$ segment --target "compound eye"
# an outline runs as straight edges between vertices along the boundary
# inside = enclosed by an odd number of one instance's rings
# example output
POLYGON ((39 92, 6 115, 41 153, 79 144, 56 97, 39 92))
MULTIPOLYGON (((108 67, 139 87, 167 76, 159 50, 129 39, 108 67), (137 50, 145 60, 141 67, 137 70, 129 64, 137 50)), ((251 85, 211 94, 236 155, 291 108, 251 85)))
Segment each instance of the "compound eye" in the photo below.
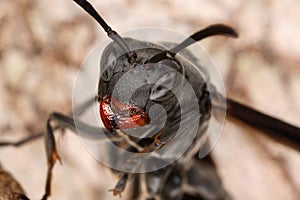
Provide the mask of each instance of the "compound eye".
POLYGON ((102 73, 101 78, 105 81, 110 81, 115 71, 116 66, 117 62, 117 58, 116 53, 113 46, 110 47, 109 46, 103 54, 100 64, 100 68, 102 73))
POLYGON ((167 72, 160 77, 154 85, 151 90, 150 97, 151 100, 156 101, 163 101, 168 99, 174 95, 174 93, 176 93, 179 86, 179 80, 176 79, 178 79, 177 72, 173 71, 169 72, 167 72))
POLYGON ((116 58, 114 54, 112 53, 108 55, 107 61, 104 66, 101 66, 104 71, 101 78, 105 81, 109 81, 112 77, 113 76, 116 65, 116 58))

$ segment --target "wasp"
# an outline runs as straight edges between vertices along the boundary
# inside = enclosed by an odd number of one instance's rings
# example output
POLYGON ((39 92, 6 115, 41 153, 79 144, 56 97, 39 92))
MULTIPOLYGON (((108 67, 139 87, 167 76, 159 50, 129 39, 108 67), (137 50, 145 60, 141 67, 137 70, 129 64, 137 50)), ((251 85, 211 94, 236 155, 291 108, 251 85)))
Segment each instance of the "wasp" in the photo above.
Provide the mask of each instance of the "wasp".
MULTIPOLYGON (((214 25, 195 33, 186 40, 170 49, 163 48, 159 45, 122 37, 108 26, 104 20, 99 16, 87 1, 75 1, 95 18, 113 40, 107 47, 101 59, 101 66, 107 66, 100 78, 98 87, 97 100, 99 104, 99 113, 105 128, 102 132, 117 145, 127 151, 136 153, 145 152, 154 152, 168 145, 175 139, 172 128, 178 129, 173 122, 186 113, 175 113, 178 108, 178 101, 174 96, 173 92, 163 87, 151 83, 139 89, 127 104, 118 100, 120 96, 113 97, 112 91, 122 75, 138 65, 143 67, 147 70, 152 70, 157 77, 153 78, 161 82, 171 82, 170 90, 175 84, 171 80, 178 80, 168 70, 165 76, 155 72, 160 70, 156 64, 162 63, 188 78, 189 83, 193 86, 203 114, 200 120, 201 127, 196 139, 191 142, 197 148, 190 148, 183 157, 166 167, 156 171, 141 174, 116 172, 121 174, 121 178, 112 191, 117 196, 124 191, 127 182, 131 178, 132 184, 131 200, 140 196, 146 199, 224 199, 230 199, 229 194, 222 188, 220 179, 217 174, 212 160, 208 157, 202 160, 197 157, 195 152, 199 151, 197 144, 206 128, 206 122, 211 116, 211 108, 215 106, 211 99, 212 94, 208 91, 208 87, 201 77, 194 77, 190 66, 179 59, 176 54, 194 42, 213 35, 224 35, 236 37, 236 32, 231 28, 225 25, 214 25), (155 119, 148 114, 152 103, 158 101, 167 112, 167 122, 166 127, 154 135, 138 138, 132 136, 126 137, 119 132, 120 129, 132 129, 150 124, 155 119), (151 47, 132 50, 134 45, 151 47), (185 160, 189 160, 190 165, 186 165, 185 160), (162 75, 162 81, 158 78, 162 75), (141 183, 142 187, 136 187, 141 183)), ((271 137, 279 139, 297 148, 299 141, 299 128, 286 123, 261 113, 247 106, 241 104, 231 99, 227 99, 227 108, 216 106, 221 110, 226 109, 228 114, 254 127, 269 133, 271 137)), ((93 127, 82 124, 67 116, 57 113, 53 113, 48 120, 46 127, 46 144, 48 163, 48 171, 45 194, 42 199, 46 199, 50 194, 50 189, 53 165, 60 158, 56 150, 53 133, 54 129, 51 125, 51 121, 57 121, 69 128, 83 130, 83 132, 96 132, 93 127)), ((88 105, 84 105, 75 111, 79 116, 88 105)), ((153 159, 160 159, 159 156, 153 159)), ((161 162, 166 161, 161 158, 161 162)), ((130 170, 133 167, 129 165, 130 170)))

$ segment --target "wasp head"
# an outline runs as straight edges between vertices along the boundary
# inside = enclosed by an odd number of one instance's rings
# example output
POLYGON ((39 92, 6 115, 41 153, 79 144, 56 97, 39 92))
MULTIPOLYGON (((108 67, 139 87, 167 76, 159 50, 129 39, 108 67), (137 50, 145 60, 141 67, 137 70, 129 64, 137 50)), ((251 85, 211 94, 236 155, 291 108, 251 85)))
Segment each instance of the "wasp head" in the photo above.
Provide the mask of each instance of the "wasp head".
POLYGON ((157 63, 146 63, 149 58, 165 50, 157 45, 128 38, 123 38, 130 47, 136 56, 134 62, 128 58, 129 53, 124 53, 117 44, 113 42, 108 45, 104 51, 100 63, 100 78, 98 88, 98 93, 100 105, 100 115, 105 126, 109 131, 120 128, 123 129, 133 128, 149 124, 152 119, 149 115, 150 109, 154 104, 158 104, 162 106, 167 113, 176 106, 176 93, 179 93, 181 87, 183 82, 184 70, 179 60, 175 58, 162 60, 157 63))

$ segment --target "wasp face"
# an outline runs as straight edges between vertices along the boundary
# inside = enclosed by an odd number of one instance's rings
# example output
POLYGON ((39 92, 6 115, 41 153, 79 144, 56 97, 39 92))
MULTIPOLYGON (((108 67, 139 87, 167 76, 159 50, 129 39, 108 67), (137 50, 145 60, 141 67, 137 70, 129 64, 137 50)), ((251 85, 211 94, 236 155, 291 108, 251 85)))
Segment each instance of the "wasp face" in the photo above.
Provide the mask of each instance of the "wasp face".
POLYGON ((100 107, 100 114, 105 127, 110 131, 117 129, 128 129, 146 125, 152 120, 149 115, 150 109, 153 105, 158 104, 164 108, 167 113, 173 109, 177 102, 175 94, 179 92, 182 85, 184 75, 184 71, 180 63, 177 59, 168 60, 164 60, 157 63, 147 63, 147 60, 164 49, 160 46, 131 39, 125 39, 129 45, 134 43, 133 48, 137 56, 134 62, 130 62, 128 58, 118 47, 115 43, 111 43, 104 51, 100 64, 102 74, 98 86, 98 92, 100 107))

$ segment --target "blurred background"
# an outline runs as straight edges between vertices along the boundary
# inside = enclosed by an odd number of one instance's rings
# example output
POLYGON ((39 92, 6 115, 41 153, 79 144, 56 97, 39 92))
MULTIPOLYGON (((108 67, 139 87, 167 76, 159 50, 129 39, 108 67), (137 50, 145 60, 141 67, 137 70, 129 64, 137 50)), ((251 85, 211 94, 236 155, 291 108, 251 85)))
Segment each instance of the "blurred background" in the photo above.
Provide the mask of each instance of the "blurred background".
MULTIPOLYGON (((264 0, 240 0, 236 1, 224 0, 192 0, 183 2, 179 0, 101 0, 92 0, 93 4, 110 25, 120 33, 143 27, 158 27, 170 29, 188 35, 208 25, 215 23, 223 23, 233 26, 239 33, 240 37, 236 40, 220 37, 211 38, 201 42, 221 72, 228 96, 300 127, 300 13, 300 0, 282 0, 278 1, 264 0)), ((0 0, 0 140, 8 139, 15 140, 43 130, 48 116, 52 111, 58 111, 66 114, 71 111, 73 86, 77 71, 84 59, 95 45, 107 39, 106 35, 91 17, 70 0, 0 0)), ((300 199, 300 153, 271 140, 255 130, 237 123, 227 122, 222 135, 212 153, 225 187, 234 199, 252 200, 257 199, 265 200, 300 199)), ((53 191, 52 199, 114 199, 108 190, 114 187, 116 180, 104 166, 94 160, 85 150, 76 135, 69 133, 62 137, 57 137, 59 152, 63 160, 63 165, 56 165, 54 170, 53 191)), ((29 198, 40 199, 43 193, 47 165, 43 140, 38 140, 19 148, 7 147, 0 150, 0 163, 20 182, 29 198)))

